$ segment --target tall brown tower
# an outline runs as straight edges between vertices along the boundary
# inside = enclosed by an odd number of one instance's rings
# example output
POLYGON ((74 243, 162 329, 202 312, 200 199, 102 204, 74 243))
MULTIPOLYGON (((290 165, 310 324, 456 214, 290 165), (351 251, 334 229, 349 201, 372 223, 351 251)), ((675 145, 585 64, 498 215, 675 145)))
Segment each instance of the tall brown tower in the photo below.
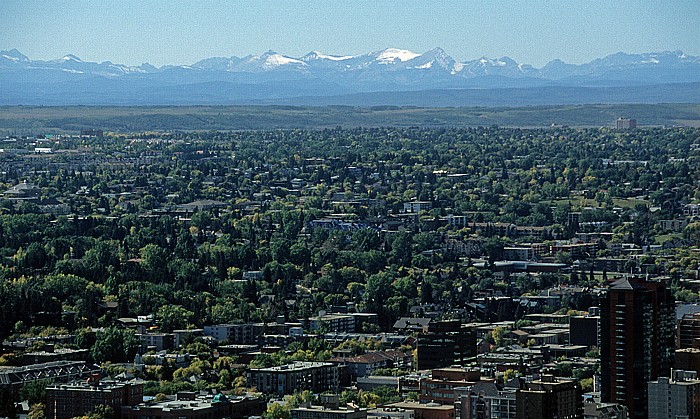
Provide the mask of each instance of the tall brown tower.
POLYGON ((623 278, 612 283, 601 305, 601 397, 603 401, 624 404, 628 409, 632 418, 647 418, 647 383, 661 376, 669 376, 674 345, 675 309, 673 296, 664 283, 632 278, 623 278))

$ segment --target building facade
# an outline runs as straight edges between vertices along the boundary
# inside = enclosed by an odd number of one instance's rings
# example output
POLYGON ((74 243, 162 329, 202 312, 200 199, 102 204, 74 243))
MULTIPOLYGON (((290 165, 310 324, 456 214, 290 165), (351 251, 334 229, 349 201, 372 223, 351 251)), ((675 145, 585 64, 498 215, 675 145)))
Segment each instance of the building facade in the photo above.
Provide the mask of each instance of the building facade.
POLYGON ((517 419, 516 389, 504 387, 492 382, 480 382, 468 387, 459 387, 454 390, 457 396, 455 403, 455 417, 459 419, 517 419))
POLYGON ((637 123, 636 119, 632 119, 621 117, 616 120, 616 128, 619 129, 632 129, 636 128, 637 124, 637 123))
POLYGON ((601 401, 619 403, 627 407, 632 418, 647 418, 647 383, 661 376, 668 376, 672 363, 674 342, 675 308, 672 295, 663 283, 643 280, 635 278, 623 278, 612 283, 602 300, 601 311, 601 401))
POLYGON ((648 416, 650 419, 673 418, 700 419, 700 383, 696 372, 682 371, 673 370, 672 377, 659 377, 657 380, 648 382, 648 416))
POLYGON ((143 382, 139 381, 124 382, 104 381, 99 380, 99 373, 95 375, 86 381, 79 381, 68 384, 60 384, 47 387, 46 394, 47 417, 58 419, 69 419, 85 415, 95 410, 98 406, 103 405, 111 407, 116 412, 120 412, 122 407, 139 404, 143 399, 143 382))
POLYGON ((338 392, 340 383, 340 369, 336 364, 319 362, 296 362, 291 364, 275 367, 251 369, 247 372, 248 385, 264 393, 282 395, 291 394, 305 390, 310 390, 316 393, 321 393, 327 391, 338 392))
POLYGON ((463 364, 471 358, 476 356, 476 335, 471 329, 463 328, 459 321, 446 321, 442 322, 433 322, 427 327, 427 331, 418 335, 416 347, 417 357, 417 369, 434 369, 459 364, 463 364))
POLYGON ((367 409, 363 409, 343 408, 339 407, 335 408, 326 408, 319 406, 315 406, 311 407, 300 407, 291 410, 291 418, 294 419, 366 419, 368 416, 367 409))
POLYGON ((577 419, 583 416, 583 402, 580 388, 575 381, 565 380, 558 380, 552 376, 542 376, 540 380, 523 383, 523 388, 516 391, 517 419, 543 419, 547 418, 570 419, 577 419))
POLYGON ((700 341, 700 313, 692 313, 690 314, 685 314, 680 320, 678 324, 678 348, 694 348, 700 341))

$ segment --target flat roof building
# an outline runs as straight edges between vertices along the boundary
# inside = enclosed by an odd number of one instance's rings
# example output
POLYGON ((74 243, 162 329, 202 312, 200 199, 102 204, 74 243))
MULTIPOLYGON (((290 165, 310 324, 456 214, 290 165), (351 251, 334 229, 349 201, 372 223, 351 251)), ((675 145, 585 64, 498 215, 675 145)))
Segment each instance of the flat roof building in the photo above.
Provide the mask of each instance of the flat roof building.
POLYGON ((47 417, 58 419, 69 419, 86 415, 101 405, 109 406, 116 412, 120 412, 122 406, 136 405, 143 401, 143 381, 120 382, 111 380, 100 380, 99 374, 95 374, 86 381, 78 381, 71 383, 54 385, 46 388, 46 395, 47 417))
POLYGON ((291 364, 266 368, 252 368, 247 372, 248 385, 264 393, 282 395, 291 394, 305 390, 320 393, 327 391, 338 391, 340 383, 340 369, 336 364, 324 362, 296 362, 291 364))
POLYGON ((671 377, 659 377, 657 380, 648 382, 648 418, 675 418, 700 419, 700 381, 695 371, 680 371, 674 370, 671 377))

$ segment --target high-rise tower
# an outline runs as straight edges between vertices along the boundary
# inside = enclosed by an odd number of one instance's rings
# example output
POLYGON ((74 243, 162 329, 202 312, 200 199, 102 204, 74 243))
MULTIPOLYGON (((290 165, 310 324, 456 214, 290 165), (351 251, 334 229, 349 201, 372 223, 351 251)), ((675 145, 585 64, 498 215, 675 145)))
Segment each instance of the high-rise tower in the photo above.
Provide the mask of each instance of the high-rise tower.
POLYGON ((603 401, 623 404, 629 409, 631 418, 647 418, 647 383, 661 376, 669 376, 674 345, 675 309, 673 296, 664 283, 632 278, 623 278, 612 283, 601 305, 601 397, 603 401))

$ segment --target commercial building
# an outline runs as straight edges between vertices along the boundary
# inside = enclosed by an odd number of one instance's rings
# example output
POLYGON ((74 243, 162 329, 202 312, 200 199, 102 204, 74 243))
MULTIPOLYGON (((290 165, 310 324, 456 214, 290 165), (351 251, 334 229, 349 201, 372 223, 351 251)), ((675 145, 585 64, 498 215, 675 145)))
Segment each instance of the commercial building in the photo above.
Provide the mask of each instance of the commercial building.
POLYGON ((291 410, 291 419, 367 419, 367 409, 361 409, 354 405, 340 406, 338 394, 322 394, 320 397, 320 405, 314 405, 308 404, 300 406, 291 410))
POLYGON ((459 419, 477 419, 486 418, 490 419, 494 418, 501 419, 517 419, 516 388, 507 387, 501 386, 493 382, 480 382, 468 387, 461 387, 455 388, 456 399, 455 404, 455 417, 459 419))
POLYGON ((636 128, 637 124, 637 123, 636 119, 631 119, 623 117, 621 117, 616 120, 616 128, 619 129, 632 129, 636 128))
POLYGON ((336 392, 339 388, 340 378, 340 369, 336 364, 319 362, 296 362, 291 364, 275 367, 251 369, 247 372, 248 385, 266 394, 286 395, 307 390, 317 393, 328 391, 336 392))
POLYGON ((664 418, 700 419, 700 382, 696 372, 682 371, 673 370, 671 377, 659 377, 657 380, 648 382, 648 415, 649 419, 664 418))
POLYGON ((413 410, 409 410, 400 408, 380 407, 382 408, 369 409, 367 416, 368 419, 415 419, 415 413, 413 410))
POLYGON ((420 381, 419 401, 423 403, 433 402, 443 404, 454 404, 457 398, 457 388, 472 385, 479 381, 481 377, 480 369, 448 368, 441 368, 432 370, 431 377, 420 381))
POLYGON ((120 412, 122 406, 136 405, 143 401, 143 381, 118 382, 111 380, 100 380, 99 374, 95 374, 86 381, 78 381, 67 384, 52 385, 46 388, 46 395, 47 417, 58 419, 69 419, 82 416, 91 412, 101 405, 109 406, 116 412, 120 412))
POLYGON ((171 349, 174 347, 175 335, 171 333, 137 333, 136 336, 140 341, 140 351, 145 352, 152 350, 159 351, 171 349))
POLYGON ((675 308, 672 295, 663 283, 633 278, 622 278, 611 284, 606 295, 602 298, 601 315, 601 401, 619 403, 627 407, 632 418, 647 418, 647 383, 669 374, 672 363, 674 342, 675 308))
POLYGON ((463 364, 471 358, 476 356, 476 335, 470 328, 463 328, 459 321, 443 321, 441 322, 431 322, 427 327, 427 331, 418 334, 416 346, 417 358, 417 369, 433 369, 463 364))
POLYGON ((455 419, 455 410, 453 405, 442 405, 435 403, 427 403, 427 404, 415 402, 407 402, 399 402, 386 405, 383 407, 390 408, 395 408, 413 411, 416 419, 455 419))
POLYGON ((44 350, 28 352, 21 355, 21 361, 22 365, 30 365, 61 361, 83 361, 89 358, 89 349, 84 349, 56 348, 52 345, 45 345, 44 350))
POLYGON ((695 348, 700 342, 700 313, 690 313, 685 315, 678 321, 678 348, 695 348))
POLYGON ((308 407, 302 407, 291 409, 291 418, 294 419, 367 419, 367 409, 364 409, 345 407, 327 408, 322 406, 312 406, 308 407))
POLYGON ((696 371, 700 376, 700 349, 690 348, 683 348, 675 351, 674 364, 674 368, 679 370, 692 371, 696 371))
POLYGON ((265 409, 265 404, 262 399, 250 398, 229 398, 223 394, 209 395, 200 395, 190 392, 179 392, 176 397, 169 397, 166 401, 142 403, 137 405, 121 407, 121 419, 152 419, 161 418, 184 419, 211 419, 215 418, 240 419, 261 415, 265 409))
POLYGON ((569 343, 573 345, 583 345, 588 347, 599 346, 599 341, 598 343, 600 318, 599 316, 571 316, 569 320, 569 343))
POLYGON ((523 388, 516 390, 517 419, 543 419, 547 418, 570 419, 576 419, 582 417, 583 411, 583 401, 580 388, 575 381, 567 380, 558 380, 554 377, 544 375, 540 380, 525 382, 523 388))

